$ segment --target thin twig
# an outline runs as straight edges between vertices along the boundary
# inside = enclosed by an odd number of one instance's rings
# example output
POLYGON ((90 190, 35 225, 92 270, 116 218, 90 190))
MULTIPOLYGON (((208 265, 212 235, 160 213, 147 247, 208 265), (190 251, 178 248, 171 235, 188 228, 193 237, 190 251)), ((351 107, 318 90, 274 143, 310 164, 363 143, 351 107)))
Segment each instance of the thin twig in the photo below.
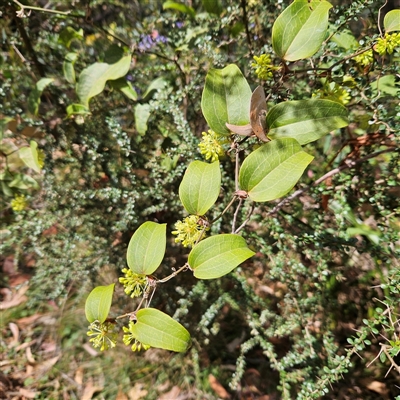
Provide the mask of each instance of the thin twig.
POLYGON ((237 197, 238 196, 234 195, 230 202, 228 204, 218 217, 216 217, 212 222, 211 220, 210 225, 212 225, 214 223, 224 215, 234 202, 237 198, 237 197))
POLYGON ((70 10, 68 11, 61 11, 49 9, 47 9, 39 7, 25 5, 16 0, 13 0, 14 3, 18 5, 21 9, 16 14, 20 17, 24 17, 25 15, 24 9, 38 11, 56 14, 64 15, 68 15, 72 12, 70 10))
POLYGON ((378 15, 378 29, 380 33, 380 35, 383 39, 383 33, 381 27, 380 21, 381 17, 380 19, 382 9, 387 5, 388 0, 385 0, 385 3, 379 8, 378 15))
POLYGON ((234 233, 236 234, 240 232, 247 224, 249 221, 254 210, 255 206, 254 201, 251 206, 250 210, 246 218, 242 224, 236 229, 234 233))
POLYGON ((157 283, 164 283, 171 279, 181 272, 189 268, 189 264, 187 263, 184 264, 184 265, 177 270, 173 272, 173 273, 166 277, 162 279, 158 280, 157 279, 157 283))
POLYGON ((250 55, 251 57, 253 54, 251 37, 248 24, 247 10, 246 7, 246 0, 241 0, 241 6, 243 10, 243 21, 245 28, 247 41, 248 43, 250 55))
POLYGON ((237 206, 233 217, 232 226, 232 235, 235 231, 235 228, 238 214, 240 209, 243 202, 243 199, 241 198, 239 198, 239 202, 237 206))

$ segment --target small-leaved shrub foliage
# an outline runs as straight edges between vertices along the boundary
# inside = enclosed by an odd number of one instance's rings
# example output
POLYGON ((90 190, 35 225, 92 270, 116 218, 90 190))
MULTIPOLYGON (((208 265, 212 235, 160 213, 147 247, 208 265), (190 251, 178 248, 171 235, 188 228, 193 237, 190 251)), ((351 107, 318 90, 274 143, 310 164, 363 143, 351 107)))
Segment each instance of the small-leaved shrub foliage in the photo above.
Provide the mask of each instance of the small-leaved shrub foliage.
MULTIPOLYGON (((207 75, 202 97, 202 112, 210 128, 203 136, 198 148, 206 162, 194 161, 188 166, 179 189, 180 200, 188 216, 175 223, 175 241, 192 249, 188 255, 188 261, 164 278, 158 278, 153 275, 161 264, 167 243, 165 225, 152 222, 144 222, 131 238, 127 254, 128 269, 123 269, 124 276, 119 280, 128 296, 141 298, 136 308, 128 313, 113 319, 115 327, 119 318, 126 318, 123 341, 134 351, 156 347, 177 351, 186 351, 190 345, 190 336, 185 327, 149 305, 158 286, 174 278, 177 274, 190 271, 198 279, 217 279, 230 272, 255 254, 240 235, 254 211, 254 204, 244 221, 237 218, 245 201, 255 203, 275 200, 284 196, 295 186, 314 157, 304 151, 302 146, 319 139, 330 132, 348 126, 348 113, 344 106, 351 101, 350 90, 327 77, 322 80, 322 88, 315 91, 311 100, 288 100, 275 105, 266 99, 263 85, 252 92, 248 83, 236 65, 232 64, 220 69, 211 69, 207 75), (220 198, 221 178, 219 158, 231 154, 235 164, 235 174, 231 178, 235 183, 235 191, 220 198), (230 210, 234 209, 231 232, 220 232, 207 235, 210 227, 230 210), (213 219, 208 216, 216 201, 223 201, 225 208, 213 219), (255 150, 244 149, 243 143, 254 138, 261 139, 255 150)), ((256 76, 265 84, 277 73, 284 79, 289 63, 308 58, 318 52, 327 35, 330 3, 326 1, 305 2, 295 1, 278 17, 272 28, 272 47, 283 65, 273 66, 269 55, 254 56, 251 65, 256 76)), ((103 350, 114 347, 117 339, 108 317, 114 285, 97 287, 86 300, 86 315, 90 325, 88 334, 93 345, 103 350)), ((353 57, 355 63, 367 67, 374 58, 373 51, 379 55, 392 54, 400 43, 400 33, 387 33, 378 39, 373 48, 353 57)), ((337 374, 345 372, 349 365, 347 357, 339 359, 337 374)), ((397 341, 389 341, 392 358, 397 355, 397 341)), ((351 78, 344 78, 343 83, 353 83, 351 78)), ((325 385, 320 394, 325 393, 325 385)))
MULTIPOLYGON (((387 12, 381 24, 375 14, 376 31, 358 41, 346 26, 374 2, 368 1, 334 7, 326 0, 279 2, 278 6, 249 1, 246 7, 230 3, 225 13, 218 0, 202 3, 205 13, 197 13, 192 7, 169 1, 163 5, 174 17, 163 17, 164 33, 154 28, 151 3, 143 14, 144 25, 127 33, 112 23, 104 30, 111 45, 106 48, 96 32, 86 36, 78 25, 54 24, 55 36, 43 31, 53 50, 41 56, 60 60, 65 93, 53 75, 41 74, 26 101, 28 117, 21 123, 36 126, 46 93, 55 95, 66 122, 55 122, 51 138, 30 140, 10 123, 18 119, 18 107, 2 108, 1 151, 4 160, 0 177, 9 230, 3 248, 20 254, 24 248, 46 258, 50 268, 41 268, 34 279, 42 284, 37 298, 57 298, 68 281, 96 274, 106 264, 119 269, 123 274, 112 283, 95 287, 86 299, 85 312, 90 325, 87 334, 92 345, 102 351, 115 348, 122 332, 122 342, 133 351, 161 348, 184 353, 190 348, 198 362, 199 340, 206 347, 221 331, 221 309, 227 304, 247 330, 237 353, 236 368, 229 385, 236 391, 245 372, 247 355, 259 347, 275 373, 282 399, 310 399, 328 395, 331 385, 352 369, 353 356, 363 351, 378 334, 386 337, 376 358, 399 372, 398 296, 400 292, 400 269, 397 262, 399 222, 398 205, 389 192, 399 186, 399 108, 396 104, 400 39, 400 9, 387 12), (343 268, 366 264, 378 265, 373 272, 380 275, 380 307, 368 304, 368 318, 361 318, 357 333, 349 333, 345 346, 333 337, 341 302, 336 295, 348 278, 343 268), (252 265, 265 275, 275 294, 267 298, 245 272, 252 265), (157 307, 162 285, 175 280, 178 298, 173 296, 161 312, 157 307), (279 356, 270 338, 290 338, 291 350, 279 356), (123 258, 121 232, 130 232, 135 228, 123 258), (201 111, 191 103, 191 94, 201 91, 201 111), (45 188, 48 213, 41 209, 40 184, 45 188), (126 298, 116 300, 117 284, 122 285, 126 298), (121 125, 132 127, 136 137, 132 140, 121 125), (207 75, 192 72, 205 62, 207 75), (33 238, 29 247, 19 239, 22 235, 33 238), (56 237, 48 241, 40 239, 42 232, 56 237), (190 273, 193 286, 189 288, 184 279, 190 273), (124 302, 123 313, 114 311, 124 302), (127 46, 125 34, 135 45, 127 46), (197 314, 189 312, 200 303, 197 314), (247 41, 248 53, 241 51, 247 41), (113 296, 118 304, 112 309, 113 296)), ((29 8, 19 4, 18 18, 29 18, 29 8)), ((12 69, 4 71, 7 81, 12 81, 12 69)), ((1 93, 10 105, 12 95, 1 93)))

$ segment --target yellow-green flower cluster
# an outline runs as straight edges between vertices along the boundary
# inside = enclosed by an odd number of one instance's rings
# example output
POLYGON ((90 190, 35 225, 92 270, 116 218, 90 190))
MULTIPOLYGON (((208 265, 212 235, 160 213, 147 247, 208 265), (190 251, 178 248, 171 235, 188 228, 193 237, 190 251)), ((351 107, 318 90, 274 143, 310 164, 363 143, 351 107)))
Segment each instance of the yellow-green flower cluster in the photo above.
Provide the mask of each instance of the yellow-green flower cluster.
POLYGON ((223 145, 229 143, 227 138, 218 134, 212 130, 208 130, 208 132, 202 132, 202 140, 198 145, 200 153, 204 155, 206 160, 210 160, 212 162, 216 161, 224 155, 224 150, 223 145))
POLYGON ((18 212, 22 211, 27 208, 28 203, 25 197, 25 195, 15 195, 14 199, 11 202, 11 207, 13 211, 18 212))
POLYGON ((130 321, 128 327, 123 327, 123 331, 126 333, 123 337, 123 341, 125 345, 129 346, 132 341, 133 341, 133 343, 131 347, 132 351, 136 352, 134 351, 148 350, 151 346, 140 342, 135 338, 133 334, 133 330, 135 325, 133 321, 130 321))
POLYGON ((119 277, 119 281, 124 287, 124 292, 132 298, 141 296, 146 289, 148 283, 147 276, 142 274, 137 274, 133 272, 127 268, 122 269, 122 271, 125 275, 124 277, 119 277))
POLYGON ((351 97, 347 90, 335 82, 329 82, 331 83, 324 84, 323 88, 314 93, 312 97, 330 100, 346 105, 350 101, 351 97))
POLYGON ((176 230, 171 233, 178 236, 174 240, 177 243, 181 242, 184 247, 193 246, 200 238, 202 234, 205 230, 204 227, 199 224, 199 217, 195 215, 191 215, 180 221, 176 221, 175 226, 176 230))
POLYGON ((88 326, 88 330, 87 335, 91 337, 90 341, 94 348, 100 348, 100 352, 116 346, 117 334, 116 330, 115 332, 116 325, 110 322, 106 322, 100 323, 99 321, 95 321, 88 326))
POLYGON ((374 60, 373 53, 373 51, 372 50, 368 50, 358 55, 353 58, 356 63, 364 67, 366 67, 372 64, 374 60))
POLYGON ((271 58, 269 55, 265 54, 261 54, 260 56, 253 56, 254 62, 251 63, 251 67, 256 71, 254 71, 257 77, 262 80, 268 80, 273 78, 273 72, 279 69, 279 67, 276 67, 272 65, 271 58))
POLYGON ((386 33, 384 37, 382 38, 378 38, 376 45, 374 46, 374 50, 380 55, 391 54, 393 53, 395 49, 400 47, 400 32, 397 32, 393 33, 386 33))

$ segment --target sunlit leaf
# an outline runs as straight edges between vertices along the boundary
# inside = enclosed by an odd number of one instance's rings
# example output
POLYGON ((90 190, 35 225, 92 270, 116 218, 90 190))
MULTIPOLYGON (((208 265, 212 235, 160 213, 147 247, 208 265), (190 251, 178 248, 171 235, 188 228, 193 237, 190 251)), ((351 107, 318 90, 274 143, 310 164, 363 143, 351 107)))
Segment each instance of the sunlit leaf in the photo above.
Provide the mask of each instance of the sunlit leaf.
POLYGON ((116 80, 114 80, 109 82, 109 85, 114 89, 118 90, 123 94, 129 99, 133 101, 137 101, 137 93, 133 88, 130 82, 124 78, 120 78, 116 80))
POLYGON ((164 256, 166 247, 166 224, 159 224, 151 221, 147 221, 138 228, 132 236, 127 249, 127 263, 130 269, 135 273, 149 275, 153 273, 160 265, 164 256))
POLYGON ((252 92, 249 85, 240 70, 236 65, 232 64, 222 69, 211 69, 207 75, 204 89, 202 95, 201 106, 203 114, 210 128, 217 133, 223 135, 227 135, 231 133, 225 124, 228 123, 234 125, 245 125, 250 123, 250 103, 252 92))
POLYGON ((140 309, 136 314, 137 320, 132 331, 133 336, 140 342, 155 348, 160 348, 177 352, 185 352, 190 344, 190 333, 179 323, 166 314, 156 309, 150 308, 140 309))
POLYGON ((64 59, 63 66, 63 73, 66 80, 70 83, 75 83, 76 81, 76 77, 75 72, 74 65, 78 57, 78 54, 73 52, 69 52, 71 53, 67 53, 64 59))
POLYGON ((310 57, 318 51, 326 35, 328 24, 328 16, 329 10, 332 6, 328 1, 322 0, 313 0, 309 1, 301 0, 296 0, 279 15, 274 24, 272 30, 272 43, 274 51, 278 56, 287 61, 294 61, 310 57))
POLYGON ((163 3, 163 9, 173 9, 188 15, 193 18, 195 17, 195 11, 193 8, 182 3, 179 3, 174 1, 168 0, 163 3))
POLYGON ((269 129, 268 137, 274 139, 288 137, 294 138, 302 145, 317 140, 331 131, 348 125, 347 117, 348 113, 345 107, 339 103, 333 101, 321 99, 309 99, 311 100, 289 101, 283 102, 271 108, 266 118, 266 122, 269 129))
POLYGON ((300 178, 308 164, 313 160, 313 157, 303 151, 301 146, 295 139, 289 138, 277 139, 263 145, 249 155, 244 161, 240 169, 239 176, 239 181, 241 189, 246 191, 252 200, 258 202, 270 201, 281 197, 290 191, 300 178))
POLYGON ((20 173, 19 173, 15 175, 12 181, 8 184, 8 186, 16 189, 24 190, 35 189, 39 189, 39 185, 35 179, 28 175, 20 173))
POLYGON ((384 18, 384 22, 383 23, 386 34, 387 33, 394 31, 400 31, 400 9, 395 9, 397 10, 392 10, 387 13, 384 18))
POLYGON ((35 87, 31 92, 28 98, 28 108, 29 112, 35 115, 37 115, 38 114, 39 106, 41 102, 40 98, 42 94, 44 89, 51 83, 55 80, 52 78, 42 78, 36 83, 35 87))
POLYGON ((148 101, 153 93, 155 91, 164 89, 167 85, 167 81, 163 77, 159 77, 154 80, 150 83, 142 97, 143 102, 144 101, 148 101))
POLYGON ((41 170, 38 159, 37 144, 35 141, 31 141, 29 147, 21 147, 18 152, 19 156, 23 161, 25 165, 37 172, 40 172, 41 170))
POLYGON ((89 108, 89 102, 91 98, 102 92, 108 80, 115 80, 126 75, 130 68, 131 56, 127 56, 123 57, 117 62, 113 64, 101 63, 95 63, 84 69, 80 74, 76 89, 80 102, 87 108, 89 108))
POLYGON ((344 29, 337 32, 332 36, 331 40, 335 43, 340 47, 346 50, 353 50, 358 48, 359 47, 359 43, 351 32, 352 31, 344 29))
POLYGON ((93 289, 86 300, 85 307, 85 312, 87 320, 91 323, 97 320, 102 323, 107 319, 111 306, 114 289, 115 284, 111 284, 107 286, 99 286, 93 289))
POLYGON ((188 213, 194 215, 203 215, 213 206, 217 199, 220 191, 221 181, 221 174, 218 161, 210 164, 202 161, 193 161, 190 164, 185 173, 179 188, 179 195, 182 203, 188 213))
POLYGON ((194 272, 194 276, 199 279, 214 279, 226 275, 243 262, 254 255, 255 253, 248 248, 246 242, 241 236, 234 234, 223 234, 212 236, 203 240, 193 247, 189 255, 188 262, 194 272))
POLYGON ((148 104, 137 104, 134 109, 135 121, 135 123, 136 129, 140 135, 144 135, 147 131, 148 126, 147 125, 148 120, 151 114, 150 113, 150 105, 148 104))

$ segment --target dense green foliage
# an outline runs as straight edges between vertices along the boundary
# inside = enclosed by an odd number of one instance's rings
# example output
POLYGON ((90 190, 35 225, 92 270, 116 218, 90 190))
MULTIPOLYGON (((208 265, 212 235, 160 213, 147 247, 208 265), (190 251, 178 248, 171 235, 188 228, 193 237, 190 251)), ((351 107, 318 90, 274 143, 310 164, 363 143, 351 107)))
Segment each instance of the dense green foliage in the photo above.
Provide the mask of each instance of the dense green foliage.
MULTIPOLYGON (((55 11, 22 9, 16 1, 8 0, 3 15, 0 92, 2 185, 1 254, 11 257, 22 271, 34 259, 34 274, 30 282, 29 311, 53 299, 60 305, 67 300, 82 311, 82 301, 95 286, 115 283, 123 268, 138 256, 127 249, 133 233, 147 221, 167 223, 167 244, 159 278, 168 275, 186 263, 188 252, 171 234, 178 219, 210 210, 206 195, 198 204, 179 189, 187 167, 194 160, 205 160, 198 142, 213 123, 201 98, 211 71, 235 63, 254 90, 260 83, 265 89, 271 137, 303 114, 298 101, 324 100, 335 105, 335 122, 348 114, 349 124, 331 125, 332 132, 323 137, 316 132, 314 122, 309 130, 316 138, 302 140, 303 149, 314 159, 285 201, 262 197, 261 202, 244 201, 235 213, 233 207, 212 225, 209 234, 232 233, 232 218, 240 224, 252 215, 241 234, 255 255, 223 278, 202 282, 184 271, 157 289, 150 308, 139 311, 147 318, 160 318, 185 339, 171 350, 185 351, 189 331, 194 339, 190 351, 172 360, 173 368, 162 377, 192 392, 193 398, 214 398, 206 379, 211 373, 238 398, 268 394, 285 399, 337 398, 339 391, 352 398, 376 398, 364 380, 384 382, 388 396, 400 396, 399 378, 400 210, 400 181, 399 28, 380 2, 370 0, 322 4, 321 14, 328 12, 327 35, 316 39, 319 45, 301 51, 280 40, 279 29, 284 29, 289 1, 197 1, 188 6, 172 2, 134 1, 51 2, 55 11), (180 322, 177 326, 163 312, 180 322), (181 363, 184 379, 177 371, 181 363), (353 390, 360 385, 362 396, 353 390)), ((235 190, 235 155, 226 144, 220 161, 222 191, 208 218, 218 218, 235 190)), ((265 148, 256 136, 241 142, 240 165, 262 164, 257 157, 265 148), (244 154, 253 154, 252 159, 244 161, 244 154)), ((119 290, 110 314, 117 315, 132 311, 136 303, 119 290)), ((131 357, 152 370, 165 362, 135 353, 131 357)), ((104 391, 104 398, 115 398, 118 388, 134 386, 128 378, 104 391)), ((68 332, 82 346, 88 339, 79 323, 68 332)), ((307 35, 295 23, 289 33, 302 42, 307 35)), ((141 324, 131 324, 124 338, 134 331, 146 338, 141 324)), ((242 170, 239 180, 250 194, 253 187, 242 170)), ((131 374, 149 385, 149 399, 157 397, 145 375, 131 374)), ((300 13, 308 19, 310 9, 297 1, 300 13)), ((111 353, 129 351, 118 347, 101 356, 104 363, 111 353)), ((158 258, 146 272, 153 273, 160 263, 158 258)), ((228 122, 245 126, 247 117, 228 122)), ((51 397, 44 387, 42 399, 51 397)), ((116 381, 109 374, 105 382, 116 381)), ((310 125, 305 116, 302 127, 310 125)))

